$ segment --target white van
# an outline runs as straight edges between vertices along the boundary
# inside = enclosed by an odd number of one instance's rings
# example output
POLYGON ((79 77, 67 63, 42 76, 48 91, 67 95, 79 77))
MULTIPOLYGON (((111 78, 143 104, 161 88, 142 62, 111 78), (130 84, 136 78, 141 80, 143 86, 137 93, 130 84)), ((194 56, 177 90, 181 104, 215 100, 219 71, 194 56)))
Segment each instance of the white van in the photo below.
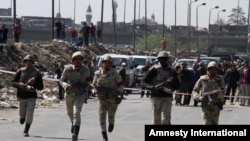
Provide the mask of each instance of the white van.
MULTIPOLYGON (((115 54, 107 53, 109 54, 105 54, 100 57, 98 64, 99 68, 101 65, 101 61, 102 61, 104 56, 107 55, 111 56, 113 61, 114 66, 117 71, 121 68, 121 64, 124 63, 126 63, 126 73, 127 77, 125 78, 127 78, 126 82, 125 87, 129 87, 131 88, 135 87, 136 83, 135 82, 134 75, 135 77, 134 67, 133 60, 132 62, 132 57, 128 55, 119 54, 115 54)), ((130 93, 133 91, 128 91, 126 92, 130 93)))

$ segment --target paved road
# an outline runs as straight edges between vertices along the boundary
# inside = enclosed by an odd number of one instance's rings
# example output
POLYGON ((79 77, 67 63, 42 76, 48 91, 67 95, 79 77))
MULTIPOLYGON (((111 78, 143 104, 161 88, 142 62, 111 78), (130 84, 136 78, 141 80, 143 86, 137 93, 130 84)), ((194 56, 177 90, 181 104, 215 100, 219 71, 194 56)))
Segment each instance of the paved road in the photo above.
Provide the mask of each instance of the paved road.
MULTIPOLYGON (((35 113, 34 122, 32 125, 30 132, 30 137, 23 137, 22 133, 24 126, 20 125, 18 118, 14 119, 14 122, 7 121, 1 124, 0 125, 0 135, 1 141, 71 141, 71 136, 70 129, 71 125, 66 113, 65 104, 64 100, 61 103, 52 108, 40 108, 36 109, 35 113)), ((109 134, 109 140, 120 141, 144 141, 144 124, 152 124, 152 118, 150 100, 149 98, 139 98, 139 94, 132 94, 127 96, 127 100, 124 100, 120 105, 117 112, 116 118, 116 122, 115 127, 113 132, 109 134)), ((98 105, 97 100, 91 99, 88 104, 84 104, 82 114, 82 123, 79 137, 79 141, 93 141, 102 140, 101 133, 98 120, 98 105)), ((177 106, 173 105, 172 114, 172 124, 185 125, 194 125, 203 124, 201 117, 201 108, 199 107, 187 106, 189 107, 177 106)), ((233 105, 226 105, 221 113, 220 124, 250 124, 250 107, 241 107, 237 105, 231 106, 233 105)))

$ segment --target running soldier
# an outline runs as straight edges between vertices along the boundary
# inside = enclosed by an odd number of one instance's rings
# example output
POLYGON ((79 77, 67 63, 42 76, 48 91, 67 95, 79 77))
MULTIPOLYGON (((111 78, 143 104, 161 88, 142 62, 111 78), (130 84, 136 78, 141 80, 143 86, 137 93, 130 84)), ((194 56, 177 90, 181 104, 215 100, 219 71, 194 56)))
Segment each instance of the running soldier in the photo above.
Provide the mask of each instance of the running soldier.
POLYGON ((83 104, 87 99, 87 90, 89 89, 89 85, 91 80, 90 71, 87 66, 83 66, 83 58, 84 60, 83 54, 79 51, 72 54, 72 64, 68 65, 66 65, 64 69, 61 77, 59 81, 65 92, 65 96, 67 111, 67 113, 69 117, 72 124, 71 130, 72 136, 72 141, 77 141, 81 123, 81 112, 83 104))
POLYGON ((106 129, 106 117, 108 113, 108 121, 109 125, 108 128, 108 132, 112 132, 114 127, 115 120, 115 116, 118 106, 118 105, 121 101, 121 97, 120 99, 119 96, 123 92, 125 84, 121 77, 116 70, 112 68, 113 65, 111 56, 105 55, 101 63, 101 69, 97 70, 95 73, 94 79, 92 83, 92 85, 94 88, 99 100, 99 120, 101 128, 102 135, 103 137, 103 141, 108 141, 108 137, 106 129))
POLYGON ((207 71, 208 71, 206 75, 200 76, 199 80, 196 83, 193 89, 193 94, 194 100, 201 102, 202 112, 203 119, 205 123, 205 125, 218 125, 220 110, 222 110, 224 101, 224 92, 225 84, 224 80, 221 76, 217 74, 218 68, 218 63, 213 61, 208 64, 207 71))
POLYGON ((17 99, 19 102, 19 108, 20 124, 24 124, 26 121, 26 124, 24 130, 24 137, 28 137, 29 135, 29 130, 31 125, 33 121, 34 109, 35 111, 37 96, 37 90, 42 90, 43 88, 43 84, 42 75, 34 66, 34 57, 31 55, 26 55, 23 60, 25 64, 25 67, 20 68, 16 73, 13 80, 12 81, 12 86, 16 88, 17 88, 17 99))

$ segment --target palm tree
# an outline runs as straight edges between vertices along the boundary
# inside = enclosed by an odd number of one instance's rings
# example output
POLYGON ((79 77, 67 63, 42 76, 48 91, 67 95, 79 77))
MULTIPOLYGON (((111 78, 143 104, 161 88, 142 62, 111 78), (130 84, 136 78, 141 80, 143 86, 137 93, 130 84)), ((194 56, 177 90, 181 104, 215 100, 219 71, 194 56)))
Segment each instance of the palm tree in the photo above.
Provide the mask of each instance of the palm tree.
POLYGON ((247 19, 244 15, 246 14, 241 7, 236 7, 238 8, 233 8, 230 15, 228 16, 229 18, 228 23, 231 24, 242 25, 246 25, 247 23, 247 19))

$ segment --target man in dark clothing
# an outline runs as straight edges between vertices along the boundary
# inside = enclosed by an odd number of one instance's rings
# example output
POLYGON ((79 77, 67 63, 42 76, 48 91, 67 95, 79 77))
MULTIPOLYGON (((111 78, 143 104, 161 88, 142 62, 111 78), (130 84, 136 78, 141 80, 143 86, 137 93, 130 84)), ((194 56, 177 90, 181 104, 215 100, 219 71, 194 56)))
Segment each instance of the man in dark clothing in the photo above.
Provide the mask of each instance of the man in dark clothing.
POLYGON ((90 27, 86 24, 88 23, 84 22, 83 29, 82 29, 84 37, 85 46, 89 46, 89 37, 90 27))
POLYGON ((224 100, 224 104, 226 104, 226 100, 230 98, 228 98, 229 96, 232 89, 232 96, 230 101, 232 106, 233 104, 234 106, 234 98, 236 90, 240 77, 240 73, 237 71, 236 66, 235 64, 231 64, 229 69, 226 72, 225 76, 226 90, 224 100))
MULTIPOLYGON (((126 82, 126 63, 123 62, 121 65, 122 65, 119 71, 117 72, 120 74, 123 81, 126 82)), ((125 90, 121 95, 121 96, 122 99, 127 99, 125 98, 124 98, 124 94, 125 90)))
MULTIPOLYGON (((188 93, 188 88, 190 76, 189 77, 190 70, 188 70, 187 65, 186 61, 185 63, 184 61, 181 65, 181 69, 179 73, 180 78, 179 76, 178 78, 180 83, 180 86, 178 90, 181 93, 188 93)), ((182 97, 182 95, 180 94, 178 94, 176 98, 176 105, 184 105, 185 100, 183 103, 181 103, 182 97)), ((186 102, 185 104, 187 104, 186 102)))
POLYGON ((173 96, 172 92, 178 89, 179 85, 179 83, 178 79, 173 79, 177 77, 177 75, 174 70, 174 69, 168 66, 169 54, 165 51, 160 51, 157 57, 158 61, 159 59, 159 64, 155 65, 149 69, 149 70, 146 74, 142 79, 141 81, 141 85, 145 87, 151 91, 151 98, 153 113, 154 118, 153 120, 153 124, 156 125, 170 125, 171 123, 171 116, 172 102, 173 96), (157 85, 162 83, 163 81, 163 88, 158 88, 156 87, 157 85))
POLYGON ((0 42, 5 43, 6 43, 8 38, 8 29, 7 29, 5 24, 3 24, 2 27, 2 41, 0 42))
MULTIPOLYGON (((59 64, 57 69, 55 71, 56 76, 57 74, 57 79, 60 79, 61 77, 61 75, 64 69, 64 62, 61 60, 59 60, 59 64)), ((64 98, 64 92, 62 87, 58 81, 59 96, 57 97, 61 100, 65 99, 64 98)))
POLYGON ((57 39, 61 39, 62 23, 58 20, 55 25, 56 27, 56 35, 57 39))
MULTIPOLYGON (((145 75, 149 69, 150 69, 151 65, 149 61, 147 61, 146 64, 142 69, 142 75, 145 75)), ((143 97, 146 91, 146 97, 148 98, 150 94, 149 90, 148 90, 144 87, 142 85, 141 96, 140 98, 144 98, 143 97)))
POLYGON ((101 26, 98 26, 97 29, 97 42, 100 43, 101 41, 102 31, 101 26))
MULTIPOLYGON (((199 65, 198 62, 195 61, 193 64, 193 68, 190 70, 190 74, 188 88, 188 95, 185 95, 184 98, 184 103, 182 104, 186 105, 189 105, 190 103, 192 91, 196 82, 197 82, 200 77, 200 73, 198 69, 199 65)), ((197 106, 198 105, 198 101, 194 101, 194 106, 197 106)))
POLYGON ((35 111, 37 96, 37 90, 42 90, 43 88, 43 84, 42 75, 34 66, 34 57, 31 55, 26 55, 23 60, 26 66, 19 69, 16 73, 12 81, 11 82, 13 87, 17 88, 17 98, 19 102, 19 110, 20 120, 20 124, 24 124, 26 121, 26 123, 23 134, 25 138, 29 136, 29 130, 31 125, 33 121, 34 109, 35 111))

